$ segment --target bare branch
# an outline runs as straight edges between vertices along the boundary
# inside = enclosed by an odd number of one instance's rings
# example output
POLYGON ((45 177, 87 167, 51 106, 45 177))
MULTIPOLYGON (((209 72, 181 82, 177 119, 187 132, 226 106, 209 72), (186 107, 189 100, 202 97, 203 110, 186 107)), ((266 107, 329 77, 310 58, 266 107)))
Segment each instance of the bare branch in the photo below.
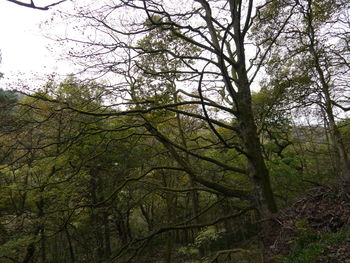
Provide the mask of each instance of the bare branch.
POLYGON ((68 0, 63 0, 55 2, 51 4, 44 6, 39 6, 35 5, 34 1, 29 2, 31 3, 26 3, 21 1, 15 0, 5 0, 7 1, 15 4, 21 6, 38 10, 44 10, 44 11, 48 10, 52 7, 60 4, 66 1, 68 0))

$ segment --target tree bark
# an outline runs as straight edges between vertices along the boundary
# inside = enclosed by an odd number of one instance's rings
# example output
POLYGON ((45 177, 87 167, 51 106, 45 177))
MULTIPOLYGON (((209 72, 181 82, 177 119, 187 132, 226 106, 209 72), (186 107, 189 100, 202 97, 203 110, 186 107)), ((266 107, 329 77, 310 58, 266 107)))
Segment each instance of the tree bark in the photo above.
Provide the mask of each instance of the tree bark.
MULTIPOLYGON (((238 104, 240 114, 239 123, 240 128, 241 132, 241 136, 245 149, 247 155, 248 169, 248 175, 252 182, 255 190, 255 198, 256 204, 260 214, 263 218, 268 217, 273 213, 277 212, 277 207, 275 202, 273 193, 270 182, 269 173, 263 158, 259 139, 257 135, 257 131, 252 112, 250 103, 242 103, 238 104)), ((240 101, 249 100, 251 98, 247 98, 240 101)))

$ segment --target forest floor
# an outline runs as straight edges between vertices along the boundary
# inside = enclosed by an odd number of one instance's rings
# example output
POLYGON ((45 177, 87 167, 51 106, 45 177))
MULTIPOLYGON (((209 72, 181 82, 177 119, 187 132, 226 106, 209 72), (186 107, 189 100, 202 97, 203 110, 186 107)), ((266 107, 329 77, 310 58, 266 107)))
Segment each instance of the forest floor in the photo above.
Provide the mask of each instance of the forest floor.
POLYGON ((297 263, 350 263, 350 185, 345 186, 322 186, 308 191, 304 197, 296 202, 291 206, 279 212, 275 219, 275 225, 269 239, 270 246, 266 249, 266 256, 270 258, 270 262, 297 263))

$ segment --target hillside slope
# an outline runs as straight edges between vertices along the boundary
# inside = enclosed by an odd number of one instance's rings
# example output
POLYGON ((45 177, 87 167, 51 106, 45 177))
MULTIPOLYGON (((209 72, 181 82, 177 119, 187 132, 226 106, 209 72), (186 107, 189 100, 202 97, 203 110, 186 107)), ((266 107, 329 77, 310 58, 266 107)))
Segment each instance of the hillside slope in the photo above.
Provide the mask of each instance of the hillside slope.
POLYGON ((339 187, 340 186, 329 187, 323 186, 308 191, 305 197, 297 201, 290 207, 279 212, 275 220, 276 225, 271 234, 269 241, 270 245, 265 252, 269 262, 296 263, 345 263, 350 262, 350 185, 339 187))

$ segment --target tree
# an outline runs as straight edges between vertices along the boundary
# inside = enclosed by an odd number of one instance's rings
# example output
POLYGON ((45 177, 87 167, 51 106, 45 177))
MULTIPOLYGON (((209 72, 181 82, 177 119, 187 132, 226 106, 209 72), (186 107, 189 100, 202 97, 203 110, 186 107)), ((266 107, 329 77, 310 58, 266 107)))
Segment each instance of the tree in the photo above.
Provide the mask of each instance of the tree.
MULTIPOLYGON (((90 25, 102 35, 106 36, 94 41, 77 39, 77 41, 86 45, 85 53, 70 53, 73 58, 89 58, 90 65, 86 65, 86 71, 92 70, 101 74, 117 73, 122 77, 128 77, 134 68, 140 68, 144 74, 153 75, 155 80, 153 84, 156 89, 161 87, 157 81, 170 73, 176 75, 186 73, 186 77, 175 77, 177 86, 186 85, 198 91, 194 93, 188 92, 181 104, 193 104, 202 105, 202 113, 194 115, 201 120, 205 120, 220 144, 227 148, 234 148, 246 157, 246 169, 235 169, 247 174, 254 186, 255 202, 262 216, 266 217, 277 210, 269 180, 269 176, 262 153, 253 111, 252 112, 251 86, 263 62, 291 15, 293 7, 282 22, 275 25, 276 32, 267 41, 261 40, 264 44, 265 50, 258 47, 251 47, 257 54, 248 56, 246 50, 249 45, 247 38, 260 10, 273 4, 269 2, 261 6, 254 6, 253 0, 245 2, 239 1, 195 1, 184 4, 180 10, 175 11, 170 3, 140 1, 126 2, 121 1, 114 5, 113 10, 106 6, 102 9, 91 10, 85 9, 79 14, 82 22, 91 21, 90 25), (147 49, 138 40, 147 34, 154 34, 158 32, 169 37, 179 39, 185 47, 190 45, 197 49, 199 54, 195 55, 182 52, 181 45, 177 50, 176 45, 159 45, 154 42, 147 49), (152 55, 165 55, 172 61, 181 61, 183 68, 169 68, 159 66, 155 71, 147 72, 147 68, 140 64, 137 59, 147 54, 152 55), (219 125, 228 127, 236 132, 239 142, 233 144, 227 143, 217 129, 219 125), (208 112, 208 108, 230 117, 232 125, 227 125, 220 120, 211 118, 208 112), (137 16, 129 20, 119 16, 124 12, 137 12, 137 16), (209 100, 210 95, 213 99, 209 100)), ((145 100, 140 102, 144 108, 139 112, 146 111, 164 110, 177 112, 184 116, 192 113, 177 109, 178 103, 172 104, 167 101, 162 101, 162 105, 156 107, 145 100)), ((169 151, 171 142, 165 138, 153 127, 148 126, 155 136, 167 144, 169 151)), ((142 89, 150 91, 151 86, 145 82, 141 84, 146 84, 142 89)), ((179 164, 184 168, 187 164, 179 159, 179 164)), ((113 88, 116 94, 123 86, 113 88)), ((176 146, 176 151, 185 150, 176 146)), ((191 168, 187 167, 187 172, 191 174, 191 168)), ((203 182, 208 187, 214 187, 203 182)))

